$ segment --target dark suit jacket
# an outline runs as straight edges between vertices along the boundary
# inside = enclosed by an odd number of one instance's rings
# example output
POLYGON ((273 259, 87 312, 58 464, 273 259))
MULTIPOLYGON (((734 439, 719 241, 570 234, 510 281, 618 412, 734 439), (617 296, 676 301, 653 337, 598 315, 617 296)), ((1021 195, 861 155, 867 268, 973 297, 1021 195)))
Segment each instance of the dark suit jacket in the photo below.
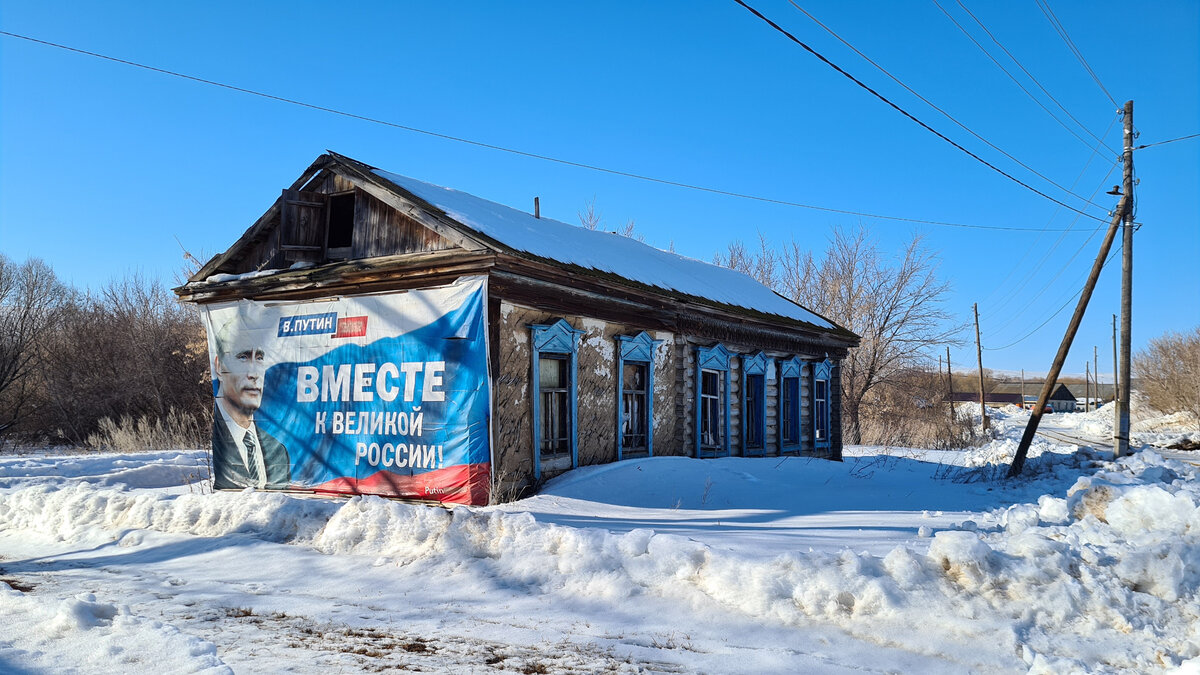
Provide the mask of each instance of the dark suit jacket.
MULTIPOLYGON (((212 435, 214 489, 222 489, 256 487, 258 482, 251 476, 248 468, 242 459, 238 446, 232 437, 220 411, 214 408, 212 435)), ((277 489, 286 487, 290 481, 290 458, 284 445, 260 428, 256 430, 262 449, 267 480, 266 487, 277 489)))

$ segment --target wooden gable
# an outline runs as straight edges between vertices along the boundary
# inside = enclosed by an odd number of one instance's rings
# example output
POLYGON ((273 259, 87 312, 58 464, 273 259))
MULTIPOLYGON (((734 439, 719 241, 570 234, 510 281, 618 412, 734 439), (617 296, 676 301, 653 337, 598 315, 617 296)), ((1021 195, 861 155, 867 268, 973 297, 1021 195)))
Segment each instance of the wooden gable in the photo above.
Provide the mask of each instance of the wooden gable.
POLYGON ((269 219, 258 240, 236 252, 236 260, 216 271, 237 274, 263 269, 284 269, 298 262, 320 263, 342 260, 360 259, 408 253, 433 252, 457 248, 455 244, 410 216, 399 211, 337 173, 327 172, 302 190, 286 189, 268 213, 269 219))
POLYGON ((391 191, 374 184, 369 175, 361 175, 351 166, 325 155, 291 186, 282 190, 281 196, 232 247, 206 264, 192 280, 201 280, 214 274, 239 274, 268 269, 286 269, 301 261, 315 264, 417 253, 432 253, 457 249, 479 251, 484 247, 458 232, 438 213, 432 213, 418 200, 407 200, 391 191))

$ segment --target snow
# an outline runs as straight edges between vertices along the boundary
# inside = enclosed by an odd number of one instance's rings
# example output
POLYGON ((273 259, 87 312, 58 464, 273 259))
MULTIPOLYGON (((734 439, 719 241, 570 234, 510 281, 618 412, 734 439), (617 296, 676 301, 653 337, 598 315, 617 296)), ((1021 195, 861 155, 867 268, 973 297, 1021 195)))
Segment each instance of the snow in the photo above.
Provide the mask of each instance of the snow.
POLYGON ((513 249, 568 264, 596 270, 669 291, 675 291, 721 303, 797 320, 819 327, 833 328, 830 322, 777 294, 743 273, 658 249, 619 234, 573 226, 547 218, 536 218, 530 214, 462 192, 376 169, 376 174, 442 210, 452 219, 513 249))
POLYGON ((7 637, 0 638, 0 667, 13 668, 7 672, 56 671, 68 666, 93 673, 164 672, 193 673, 231 673, 230 669, 219 659, 214 643, 182 633, 179 629, 150 618, 133 614, 128 606, 99 602, 94 594, 85 593, 51 602, 30 594, 8 589, 0 586, 0 632, 7 637))
MULTIPOLYGON (((802 458, 651 458, 583 468, 553 479, 534 497, 500 507, 443 509, 372 498, 329 499, 251 491, 211 494, 203 488, 203 452, 169 451, 129 455, 38 453, 0 458, 0 670, 16 672, 299 672, 419 669, 437 672, 1116 672, 1200 669, 1200 488, 1195 467, 1147 449, 1113 463, 1105 451, 1035 440, 1023 479, 1000 481, 1028 413, 1015 409, 991 411, 997 438, 967 452, 853 446, 842 463, 802 458)), ((1058 430, 1087 425, 1085 415, 1055 414, 1044 419, 1058 430)))
MULTIPOLYGON (((220 273, 209 276, 197 283, 220 283, 253 279, 277 274, 286 270, 272 268, 268 269, 256 270, 238 274, 220 273)), ((315 263, 311 261, 297 261, 288 267, 287 270, 297 270, 310 268, 315 266, 315 263)))
MULTIPOLYGON (((1131 393, 1130 428, 1132 445, 1150 445, 1162 448, 1167 448, 1189 439, 1200 440, 1200 421, 1191 412, 1179 412, 1164 414, 1152 407, 1143 395, 1135 390, 1131 393)), ((1114 403, 1109 403, 1093 411, 1059 417, 1055 427, 1071 431, 1084 438, 1111 444, 1114 413, 1114 403)))
MULTIPOLYGON (((274 275, 282 271, 281 269, 268 269, 258 270, 237 274, 222 273, 211 275, 205 278, 202 283, 216 283, 245 280, 274 275)), ((297 268, 293 266, 291 269, 297 268)))

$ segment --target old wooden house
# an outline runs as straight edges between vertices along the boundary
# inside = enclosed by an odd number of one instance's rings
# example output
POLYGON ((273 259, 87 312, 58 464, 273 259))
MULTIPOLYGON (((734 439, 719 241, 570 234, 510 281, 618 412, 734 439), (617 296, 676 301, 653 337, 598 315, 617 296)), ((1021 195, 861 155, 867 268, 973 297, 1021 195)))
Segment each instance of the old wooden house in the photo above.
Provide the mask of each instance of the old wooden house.
POLYGON ((786 299, 741 273, 658 249, 618 234, 584 229, 375 168, 333 152, 320 156, 229 249, 213 258, 176 292, 183 300, 204 305, 249 300, 270 303, 405 292, 439 287, 465 277, 485 278, 490 500, 510 498, 570 468, 637 457, 674 455, 698 457, 804 455, 841 459, 840 362, 859 340, 852 332, 786 299))

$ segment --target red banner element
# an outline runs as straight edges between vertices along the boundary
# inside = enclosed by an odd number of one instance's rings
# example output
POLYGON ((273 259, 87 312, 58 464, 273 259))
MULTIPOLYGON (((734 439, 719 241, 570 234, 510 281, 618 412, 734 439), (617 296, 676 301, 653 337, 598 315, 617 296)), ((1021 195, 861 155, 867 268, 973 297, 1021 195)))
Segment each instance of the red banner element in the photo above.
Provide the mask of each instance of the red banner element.
POLYGON ((330 337, 334 338, 359 337, 366 337, 367 329, 367 322, 368 316, 362 316, 338 318, 336 332, 330 337))
POLYGON ((313 491, 343 494, 367 494, 408 499, 432 500, 441 502, 480 506, 487 505, 489 501, 489 487, 490 463, 452 466, 416 475, 402 475, 383 470, 361 479, 349 477, 338 478, 314 487, 313 491))

